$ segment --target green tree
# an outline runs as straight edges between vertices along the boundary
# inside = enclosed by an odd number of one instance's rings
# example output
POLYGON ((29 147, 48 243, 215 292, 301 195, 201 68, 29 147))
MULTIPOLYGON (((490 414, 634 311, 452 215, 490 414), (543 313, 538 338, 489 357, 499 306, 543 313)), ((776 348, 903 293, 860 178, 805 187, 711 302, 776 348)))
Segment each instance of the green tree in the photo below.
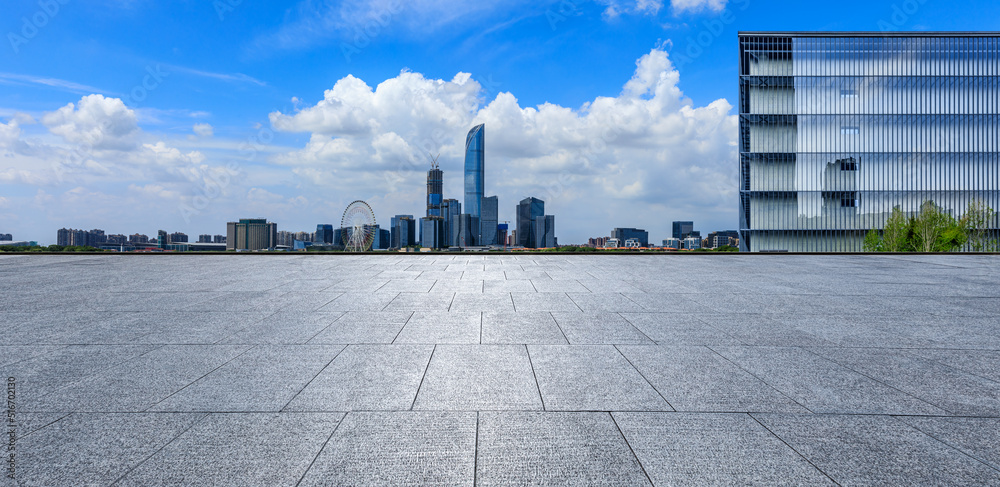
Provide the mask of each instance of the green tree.
POLYGON ((864 252, 883 252, 883 243, 881 238, 877 230, 871 229, 866 235, 864 241, 864 252))
POLYGON ((971 249, 976 252, 981 252, 989 250, 991 246, 988 237, 989 227, 995 216, 995 211, 978 198, 970 201, 965 214, 960 221, 960 225, 965 232, 971 249))
POLYGON ((961 248, 967 240, 966 231, 962 224, 949 213, 932 201, 927 200, 923 203, 919 214, 913 221, 912 243, 916 250, 922 252, 949 252, 961 248))
POLYGON ((895 206, 885 225, 883 232, 882 245, 882 251, 889 252, 901 252, 909 250, 909 240, 910 221, 902 211, 899 206, 895 206))

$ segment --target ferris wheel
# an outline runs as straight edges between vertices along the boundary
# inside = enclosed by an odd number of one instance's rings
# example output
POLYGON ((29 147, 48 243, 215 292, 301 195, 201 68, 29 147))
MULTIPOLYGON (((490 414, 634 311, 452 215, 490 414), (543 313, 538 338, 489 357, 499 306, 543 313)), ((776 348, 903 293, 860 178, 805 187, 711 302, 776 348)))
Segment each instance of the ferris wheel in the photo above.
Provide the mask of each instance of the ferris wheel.
POLYGON ((374 213, 370 206, 363 201, 359 200, 351 203, 344 212, 341 223, 343 243, 347 252, 363 252, 371 250, 376 230, 376 223, 374 213))

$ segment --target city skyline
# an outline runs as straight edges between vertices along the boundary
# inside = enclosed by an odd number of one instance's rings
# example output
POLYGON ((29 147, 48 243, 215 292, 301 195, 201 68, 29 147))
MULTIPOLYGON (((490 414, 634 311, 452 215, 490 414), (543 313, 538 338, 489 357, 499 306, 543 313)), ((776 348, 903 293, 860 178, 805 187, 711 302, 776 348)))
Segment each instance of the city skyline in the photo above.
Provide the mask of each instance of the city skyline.
POLYGON ((704 232, 738 226, 737 30, 998 30, 1000 6, 971 3, 945 6, 917 2, 915 9, 850 1, 830 6, 734 1, 608 2, 539 2, 449 6, 434 1, 378 11, 380 3, 324 2, 215 9, 212 5, 163 5, 140 1, 61 5, 48 14, 32 3, 14 4, 0 30, 8 34, 0 55, 0 230, 20 240, 50 241, 58 228, 104 228, 118 233, 174 228, 192 235, 216 232, 235 217, 263 214, 290 230, 308 230, 320 222, 334 222, 348 203, 361 198, 372 205, 381 222, 396 214, 422 214, 427 153, 440 154, 446 194, 461 201, 464 133, 481 122, 490 126, 490 154, 484 177, 500 202, 498 221, 515 221, 514 203, 528 196, 540 197, 559 220, 560 241, 579 243, 618 227, 646 228, 654 241, 669 234, 670 220, 696 220, 704 232), (169 34, 181 21, 203 34, 197 41, 169 34), (378 36, 357 37, 367 27, 378 36), (417 36, 421 28, 438 35, 417 36))

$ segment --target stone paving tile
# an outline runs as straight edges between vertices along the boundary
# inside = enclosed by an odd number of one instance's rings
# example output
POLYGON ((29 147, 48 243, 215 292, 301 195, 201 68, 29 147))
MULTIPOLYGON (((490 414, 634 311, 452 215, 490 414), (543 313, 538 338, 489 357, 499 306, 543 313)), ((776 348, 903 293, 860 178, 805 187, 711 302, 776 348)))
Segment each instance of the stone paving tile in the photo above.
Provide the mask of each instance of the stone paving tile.
POLYGON ((650 482, 609 414, 593 412, 540 413, 536 412, 481 412, 479 418, 478 451, 476 485, 650 485, 650 482))
POLYGON ((832 347, 836 344, 816 335, 811 329, 803 330, 792 324, 775 319, 772 315, 758 315, 748 316, 711 314, 699 316, 699 320, 710 326, 723 332, 744 344, 758 346, 787 347, 832 347))
POLYGON ((346 312, 329 326, 311 338, 307 343, 312 344, 320 344, 324 343, 339 344, 381 343, 385 344, 392 343, 402 329, 404 325, 414 313, 403 311, 390 311, 386 312, 346 312))
POLYGON ((435 284, 434 280, 420 279, 416 280, 410 279, 392 279, 383 286, 378 289, 378 293, 428 293, 435 284))
POLYGON ((146 461, 130 472, 116 484, 124 486, 175 485, 224 485, 295 486, 343 417, 343 414, 305 413, 250 413, 246 414, 212 414, 200 421, 146 461))
POLYGON ((902 351, 879 349, 815 349, 814 352, 842 365, 957 415, 978 416, 1000 416, 1000 383, 978 377, 954 368, 907 354, 902 351))
POLYGON ((960 450, 971 457, 990 466, 994 469, 1000 471, 1000 418, 955 418, 933 417, 899 417, 898 419, 928 435, 952 447, 960 450))
POLYGON ((22 438, 17 445, 18 486, 109 485, 133 469, 204 417, 204 414, 190 413, 165 414, 161 413, 132 414, 98 413, 75 413, 22 438))
POLYGON ((450 311, 461 312, 484 312, 488 311, 495 312, 514 312, 513 302, 509 293, 484 293, 480 294, 464 293, 456 293, 454 300, 451 304, 450 311))
MULTIPOLYGON (((474 294, 483 292, 483 284, 485 281, 447 280, 437 280, 432 288, 430 292, 437 293, 452 293, 461 294, 465 293, 474 294)), ((491 282, 504 282, 502 281, 488 281, 491 282)))
POLYGON ((658 293, 623 293, 621 294, 640 306, 646 311, 655 312, 669 312, 696 315, 711 312, 711 309, 704 306, 695 301, 687 295, 658 293))
POLYGON ((619 314, 613 313, 571 313, 553 312, 553 316, 566 337, 570 344, 654 344, 650 339, 619 314))
POLYGON ((350 345, 342 352, 284 408, 288 411, 321 411, 406 410, 411 408, 431 357, 433 345, 350 345))
POLYGON ((482 316, 482 344, 567 344, 569 343, 550 312, 485 312, 482 316))
POLYGON ((529 345, 528 348, 545 409, 551 411, 672 411, 671 407, 614 346, 583 346, 529 345))
MULTIPOLYGON (((9 365, 31 359, 35 357, 48 354, 66 347, 63 345, 0 345, 0 367, 9 365)), ((0 319, 5 318, 0 315, 0 319)))
POLYGON ((448 292, 443 292, 439 293, 401 293, 384 308, 388 311, 448 311, 456 297, 456 293, 448 292))
POLYGON ((415 312, 400 332, 394 343, 454 344, 477 344, 481 342, 482 319, 482 313, 476 312, 431 312, 415 312))
POLYGON ((259 323, 274 312, 180 312, 176 313, 164 312, 136 313, 130 317, 122 315, 120 320, 149 332, 133 341, 139 343, 164 344, 213 344, 241 330, 259 323))
POLYGON ((435 349, 413 406, 414 410, 541 410, 542 406, 537 386, 525 347, 521 345, 439 345, 435 349))
POLYGON ((119 365, 90 376, 21 406, 23 410, 33 412, 139 412, 144 410, 247 351, 250 347, 243 345, 195 346, 177 346, 171 345, 162 347, 119 365))
POLYGON ((639 313, 620 313, 622 317, 629 321, 632 325, 650 339, 662 345, 739 345, 743 343, 719 329, 687 315, 680 315, 676 313, 660 313, 643 312, 639 313))
POLYGON ((1000 382, 1000 351, 970 350, 941 350, 921 349, 923 350, 907 350, 908 353, 941 363, 996 382, 1000 382))
POLYGON ((597 293, 579 293, 571 292, 566 294, 585 312, 641 312, 646 310, 643 307, 620 293, 603 292, 597 293))
POLYGON ((296 313, 280 312, 266 318, 261 322, 237 332, 215 343, 224 344, 304 344, 338 320, 345 313, 341 312, 324 313, 318 312, 300 312, 296 313))
POLYGON ((265 345, 255 347, 230 362, 206 375, 151 407, 151 411, 204 411, 208 412, 241 411, 279 411, 343 350, 344 346, 330 345, 306 345, 296 346, 265 345))
POLYGON ((840 485, 924 485, 939 484, 962 485, 997 485, 1000 481, 1000 472, 931 437, 891 417, 881 416, 805 415, 754 414, 762 424, 840 485))
POLYGON ((750 347, 712 347, 715 351, 815 413, 890 414, 931 415, 948 414, 944 410, 845 367, 800 348, 750 347))
POLYGON ((574 280, 541 279, 536 281, 532 281, 533 287, 540 293, 587 293, 591 292, 585 286, 574 280))
POLYGON ((411 412, 358 412, 348 413, 299 484, 303 486, 331 485, 474 485, 476 454, 477 412, 445 412, 415 411, 411 412))
POLYGON ((622 432, 652 481, 657 485, 835 485, 831 480, 748 415, 740 414, 632 413, 618 412, 613 415, 622 432))
POLYGON ((358 292, 346 292, 318 310, 320 311, 327 312, 345 311, 382 311, 391 302, 397 297, 398 293, 390 292, 386 293, 358 292))
POLYGON ((547 312, 560 311, 581 312, 581 309, 564 293, 525 293, 515 292, 511 294, 516 312, 547 312))
POLYGON ((537 292, 531 281, 526 279, 509 280, 496 280, 484 281, 483 293, 487 293, 533 293, 537 292))
POLYGON ((784 412, 807 413, 806 409, 772 387, 705 347, 628 346, 624 345, 617 347, 629 361, 673 407, 680 411, 725 412, 784 412))

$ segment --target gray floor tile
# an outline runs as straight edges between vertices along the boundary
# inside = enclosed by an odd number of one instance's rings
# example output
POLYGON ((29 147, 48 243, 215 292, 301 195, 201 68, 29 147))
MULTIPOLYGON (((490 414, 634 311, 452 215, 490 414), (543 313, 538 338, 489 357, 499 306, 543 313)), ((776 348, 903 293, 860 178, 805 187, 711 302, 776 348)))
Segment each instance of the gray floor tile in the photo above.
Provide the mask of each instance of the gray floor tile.
POLYGON ((454 312, 485 312, 489 311, 494 312, 514 312, 513 302, 509 293, 484 293, 480 294, 464 293, 456 293, 455 298, 451 305, 450 310, 454 312))
POLYGON ((457 293, 447 292, 432 293, 426 292, 424 293, 401 293, 391 302, 384 308, 388 311, 448 311, 457 293))
POLYGON ((748 415, 738 414, 635 413, 613 413, 616 422, 647 473, 656 485, 835 485, 831 480, 748 415))
POLYGON ((557 411, 669 411, 673 410, 657 392, 613 346, 583 346, 529 345, 528 349, 546 410, 557 411))
POLYGON ((187 413, 175 414, 152 413, 138 414, 95 414, 77 413, 62 419, 23 438, 17 445, 18 484, 26 486, 83 485, 109 485, 145 460, 204 417, 204 415, 187 413))
POLYGON ((284 408, 289 411, 339 411, 380 410, 407 410, 411 408, 431 356, 433 345, 350 345, 284 408))
POLYGON ((432 312, 415 312, 399 334, 394 343, 454 344, 476 344, 480 343, 482 323, 482 313, 476 312, 432 312))
POLYGON ((649 338, 636 328, 627 320, 617 313, 574 313, 554 312, 553 316, 568 340, 570 344, 654 344, 649 338))
POLYGON ((834 480, 842 485, 994 485, 1000 482, 1000 472, 893 418, 884 416, 798 415, 754 414, 766 427, 834 480))
POLYGON ((806 409, 772 387, 705 347, 623 346, 617 348, 677 411, 727 412, 808 412, 806 409))
POLYGON ((346 292, 332 301, 318 309, 323 312, 350 311, 382 311, 391 302, 395 299, 398 293, 389 292, 385 293, 371 292, 355 292, 346 292))
POLYGON ((650 485, 649 481, 609 414, 605 413, 587 413, 481 412, 479 420, 477 475, 477 485, 650 485))
POLYGON ((477 414, 473 412, 362 412, 350 413, 345 417, 300 484, 304 486, 325 485, 473 485, 476 444, 477 414))
POLYGON ((494 280, 484 281, 483 291, 487 293, 502 293, 525 292, 532 293, 537 292, 530 279, 513 279, 509 278, 506 280, 494 280))
POLYGON ((581 312, 580 308, 564 293, 548 292, 550 293, 511 293, 513 300, 516 312, 551 312, 558 311, 581 312))
POLYGON ((899 417, 898 419, 934 438, 950 446, 960 450, 972 457, 1000 471, 1000 418, 954 418, 932 417, 899 417))
POLYGON ((485 312, 482 317, 482 343, 487 344, 564 344, 568 343, 563 333, 550 313, 546 312, 485 312))
POLYGON ((329 326, 310 339, 308 344, 359 344, 368 343, 375 344, 379 343, 386 344, 393 342, 413 313, 406 311, 392 311, 390 312, 347 312, 329 326))
POLYGON ((418 410, 527 410, 542 409, 539 393, 525 347, 521 345, 438 345, 435 350, 422 382, 413 407, 418 410))
POLYGON ((248 414, 210 414, 123 478, 117 485, 128 486, 173 485, 193 485, 294 486, 299 480, 337 426, 343 414, 306 413, 252 413, 248 414))
POLYGON ((343 350, 343 345, 304 345, 298 346, 264 345, 256 347, 159 402, 149 409, 155 411, 201 411, 210 412, 241 411, 274 412, 279 411, 343 350))
POLYGON ((743 343, 728 335, 716 327, 711 326, 689 315, 674 313, 659 313, 643 312, 641 313, 621 313, 621 315, 646 336, 661 345, 739 345, 743 343))

